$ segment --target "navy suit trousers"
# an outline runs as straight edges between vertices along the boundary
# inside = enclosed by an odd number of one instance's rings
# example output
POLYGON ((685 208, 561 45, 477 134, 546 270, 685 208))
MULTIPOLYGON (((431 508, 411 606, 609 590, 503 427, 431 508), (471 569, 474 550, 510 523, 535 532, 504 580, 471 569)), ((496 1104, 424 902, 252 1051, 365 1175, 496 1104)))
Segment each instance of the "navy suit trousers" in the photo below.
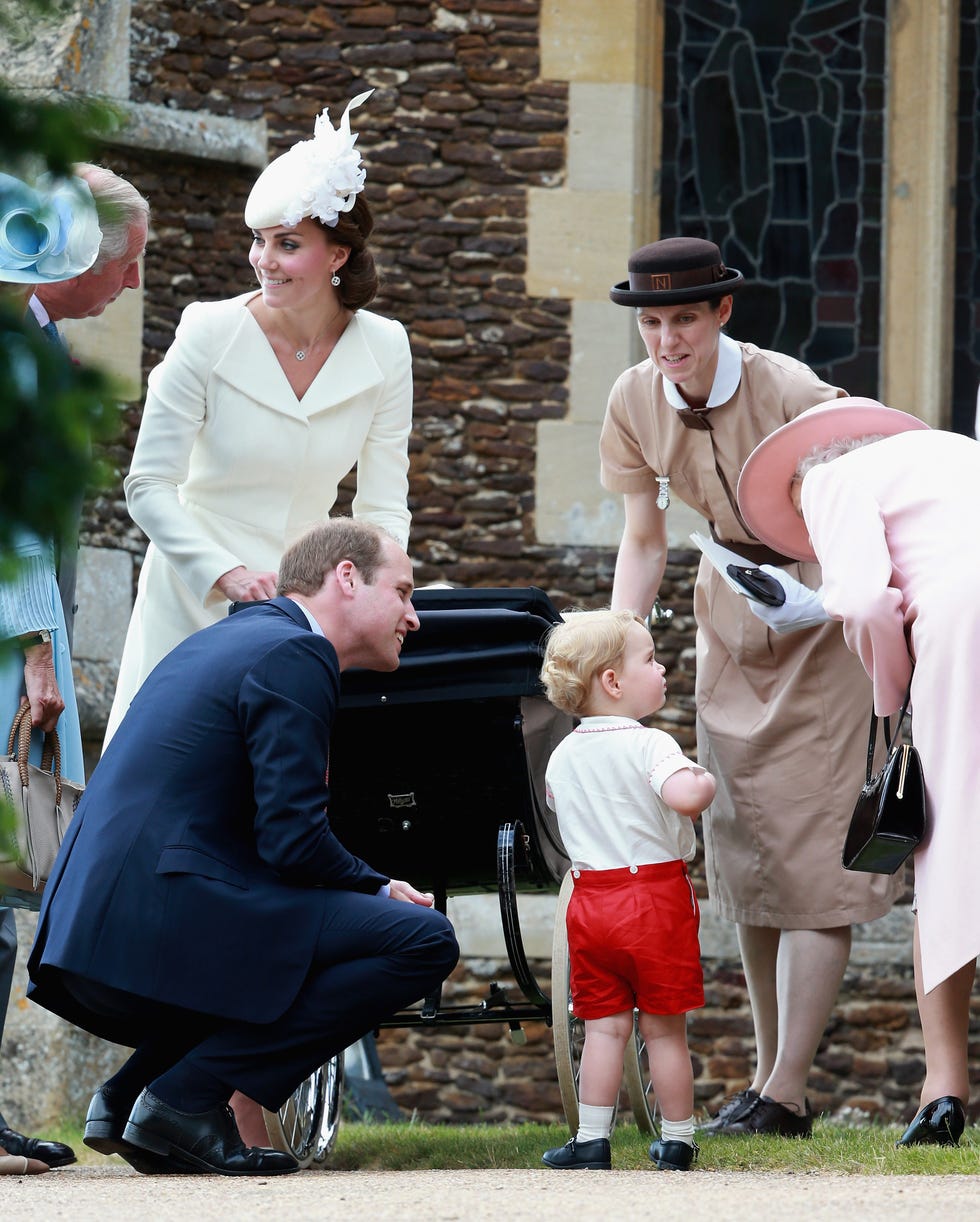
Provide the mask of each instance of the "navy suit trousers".
MULTIPOLYGON (((256 1024, 164 1006, 83 979, 65 980, 70 990, 86 1007, 116 1019, 131 1016, 149 1034, 147 1043, 136 1049, 157 1076, 171 1066, 226 1085, 229 1096, 236 1088, 273 1112, 281 1106, 296 1087, 319 1066, 376 1027, 380 1021, 434 991, 458 962, 458 947, 449 919, 435 910, 387 898, 324 889, 322 923, 314 958, 304 985, 283 1014, 272 1023, 256 1024)), ((262 957, 276 955, 276 945, 255 946, 256 988, 260 988, 262 957)))

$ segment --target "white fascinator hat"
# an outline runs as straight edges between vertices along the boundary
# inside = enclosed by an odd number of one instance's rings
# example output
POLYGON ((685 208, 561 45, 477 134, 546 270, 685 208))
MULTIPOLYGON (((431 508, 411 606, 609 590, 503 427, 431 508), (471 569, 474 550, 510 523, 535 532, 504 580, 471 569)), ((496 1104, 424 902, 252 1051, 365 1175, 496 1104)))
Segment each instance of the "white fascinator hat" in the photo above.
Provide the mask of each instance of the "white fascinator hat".
POLYGON ((87 183, 77 177, 60 178, 47 174, 40 175, 33 186, 9 174, 0 173, 0 283, 40 284, 71 279, 89 269, 97 259, 102 239, 95 203, 87 183))
POLYGON ((299 142, 269 164, 253 186, 245 205, 244 218, 246 225, 255 230, 281 225, 294 226, 304 217, 313 217, 328 226, 335 226, 341 213, 350 211, 364 184, 365 171, 361 166, 361 157, 354 147, 357 137, 350 129, 350 112, 364 102, 374 90, 369 90, 354 97, 348 104, 336 129, 330 124, 327 107, 316 119, 313 139, 299 142))

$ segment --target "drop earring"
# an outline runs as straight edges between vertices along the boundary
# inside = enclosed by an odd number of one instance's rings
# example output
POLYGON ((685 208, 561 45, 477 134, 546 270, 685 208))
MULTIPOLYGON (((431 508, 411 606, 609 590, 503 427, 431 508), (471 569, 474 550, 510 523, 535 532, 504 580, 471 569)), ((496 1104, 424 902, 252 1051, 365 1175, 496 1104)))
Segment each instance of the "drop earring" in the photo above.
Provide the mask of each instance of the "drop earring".
POLYGON ((334 273, 331 277, 331 284, 335 287, 339 286, 341 282, 341 278, 338 274, 334 273))

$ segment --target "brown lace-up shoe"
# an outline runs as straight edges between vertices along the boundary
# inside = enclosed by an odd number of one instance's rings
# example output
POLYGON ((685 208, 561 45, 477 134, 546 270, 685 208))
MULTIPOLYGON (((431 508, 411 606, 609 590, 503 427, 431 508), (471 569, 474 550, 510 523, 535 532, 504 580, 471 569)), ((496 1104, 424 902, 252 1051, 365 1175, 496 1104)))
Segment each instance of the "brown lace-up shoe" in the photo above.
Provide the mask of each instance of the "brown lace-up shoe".
POLYGON ((761 1094, 748 1113, 742 1119, 729 1123, 723 1132, 734 1135, 751 1134, 769 1134, 789 1137, 808 1138, 812 1136, 813 1117, 809 1102, 805 1099, 805 1110, 802 1115, 787 1106, 761 1094))
POLYGON ((697 1126, 699 1132, 709 1134, 723 1134, 727 1132, 727 1125, 745 1118, 759 1099, 759 1093, 749 1087, 729 1097, 724 1101, 715 1117, 697 1126))

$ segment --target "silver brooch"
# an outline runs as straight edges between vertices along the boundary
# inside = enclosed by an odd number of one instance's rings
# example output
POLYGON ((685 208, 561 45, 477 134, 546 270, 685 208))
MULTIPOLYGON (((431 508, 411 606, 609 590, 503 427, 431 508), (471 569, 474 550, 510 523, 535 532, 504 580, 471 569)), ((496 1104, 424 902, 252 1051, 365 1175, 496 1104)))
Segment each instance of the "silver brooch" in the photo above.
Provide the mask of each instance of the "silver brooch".
POLYGON ((668 475, 661 477, 656 477, 659 487, 656 503, 656 507, 661 510, 666 510, 670 505, 669 486, 670 480, 668 475))

